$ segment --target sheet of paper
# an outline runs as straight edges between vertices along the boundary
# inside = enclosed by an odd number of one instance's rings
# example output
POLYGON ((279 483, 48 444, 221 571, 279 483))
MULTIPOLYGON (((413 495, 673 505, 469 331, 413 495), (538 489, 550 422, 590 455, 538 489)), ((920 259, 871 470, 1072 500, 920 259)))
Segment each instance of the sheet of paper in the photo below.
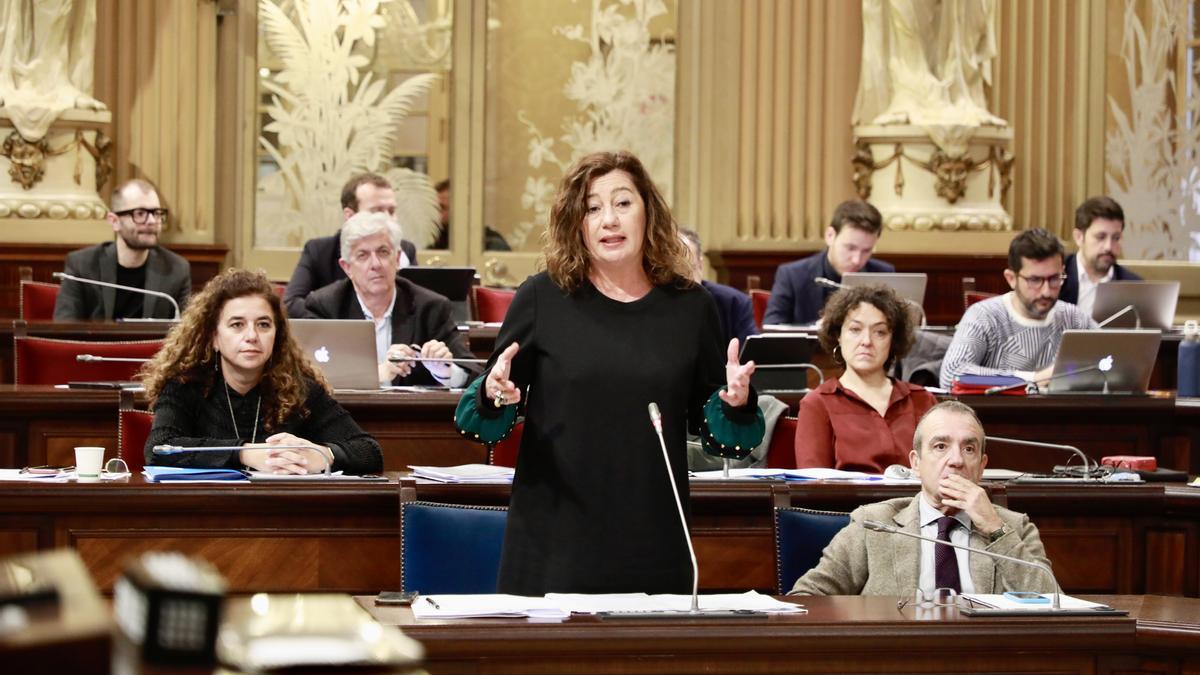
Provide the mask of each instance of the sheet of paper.
POLYGON ((514 474, 514 468, 480 464, 469 464, 449 467, 440 467, 409 465, 414 477, 449 483, 504 483, 511 482, 514 474))
POLYGON ((564 610, 546 598, 521 596, 502 594, 477 594, 459 595, 440 594, 419 597, 412 603, 412 611, 416 619, 480 618, 485 617, 526 617, 539 620, 563 620, 569 617, 569 612, 564 610))

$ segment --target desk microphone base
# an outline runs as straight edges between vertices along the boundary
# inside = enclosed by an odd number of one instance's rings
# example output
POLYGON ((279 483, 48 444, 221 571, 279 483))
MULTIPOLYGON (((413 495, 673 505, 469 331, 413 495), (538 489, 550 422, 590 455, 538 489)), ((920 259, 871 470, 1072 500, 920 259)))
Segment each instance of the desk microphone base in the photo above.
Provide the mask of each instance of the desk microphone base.
POLYGON ((727 610, 701 611, 694 613, 689 610, 677 611, 663 611, 617 611, 597 613, 597 617, 604 620, 676 620, 697 619, 701 620, 724 619, 743 619, 762 618, 768 615, 764 612, 753 610, 727 610))

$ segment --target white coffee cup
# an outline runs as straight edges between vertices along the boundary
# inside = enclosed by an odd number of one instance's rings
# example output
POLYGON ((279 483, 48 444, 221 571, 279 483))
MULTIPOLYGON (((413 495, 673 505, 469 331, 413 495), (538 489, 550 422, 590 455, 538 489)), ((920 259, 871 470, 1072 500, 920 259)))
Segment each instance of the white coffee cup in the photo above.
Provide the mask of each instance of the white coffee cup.
POLYGON ((77 480, 81 482, 95 482, 99 481, 105 451, 105 447, 85 446, 78 446, 74 448, 77 480))

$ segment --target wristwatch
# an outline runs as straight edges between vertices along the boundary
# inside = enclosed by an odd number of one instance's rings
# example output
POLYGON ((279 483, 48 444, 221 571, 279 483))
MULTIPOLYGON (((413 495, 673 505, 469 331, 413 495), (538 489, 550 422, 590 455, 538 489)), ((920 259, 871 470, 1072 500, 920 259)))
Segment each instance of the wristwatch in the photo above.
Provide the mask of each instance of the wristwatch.
POLYGON ((1002 526, 996 530, 986 535, 990 544, 995 542, 1011 531, 1007 524, 1002 524, 1002 526))

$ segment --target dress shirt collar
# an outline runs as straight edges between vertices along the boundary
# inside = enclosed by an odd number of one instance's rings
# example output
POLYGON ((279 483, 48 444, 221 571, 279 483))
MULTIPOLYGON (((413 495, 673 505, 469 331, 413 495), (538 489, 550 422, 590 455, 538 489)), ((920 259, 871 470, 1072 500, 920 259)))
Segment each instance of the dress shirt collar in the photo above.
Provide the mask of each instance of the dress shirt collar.
MULTIPOLYGON (((390 323, 391 318, 394 311, 397 291, 394 287, 391 298, 387 306, 388 308, 384 315, 380 318, 390 323)), ((355 290, 355 297, 359 304, 364 317, 371 320, 376 320, 359 294, 355 290)))

